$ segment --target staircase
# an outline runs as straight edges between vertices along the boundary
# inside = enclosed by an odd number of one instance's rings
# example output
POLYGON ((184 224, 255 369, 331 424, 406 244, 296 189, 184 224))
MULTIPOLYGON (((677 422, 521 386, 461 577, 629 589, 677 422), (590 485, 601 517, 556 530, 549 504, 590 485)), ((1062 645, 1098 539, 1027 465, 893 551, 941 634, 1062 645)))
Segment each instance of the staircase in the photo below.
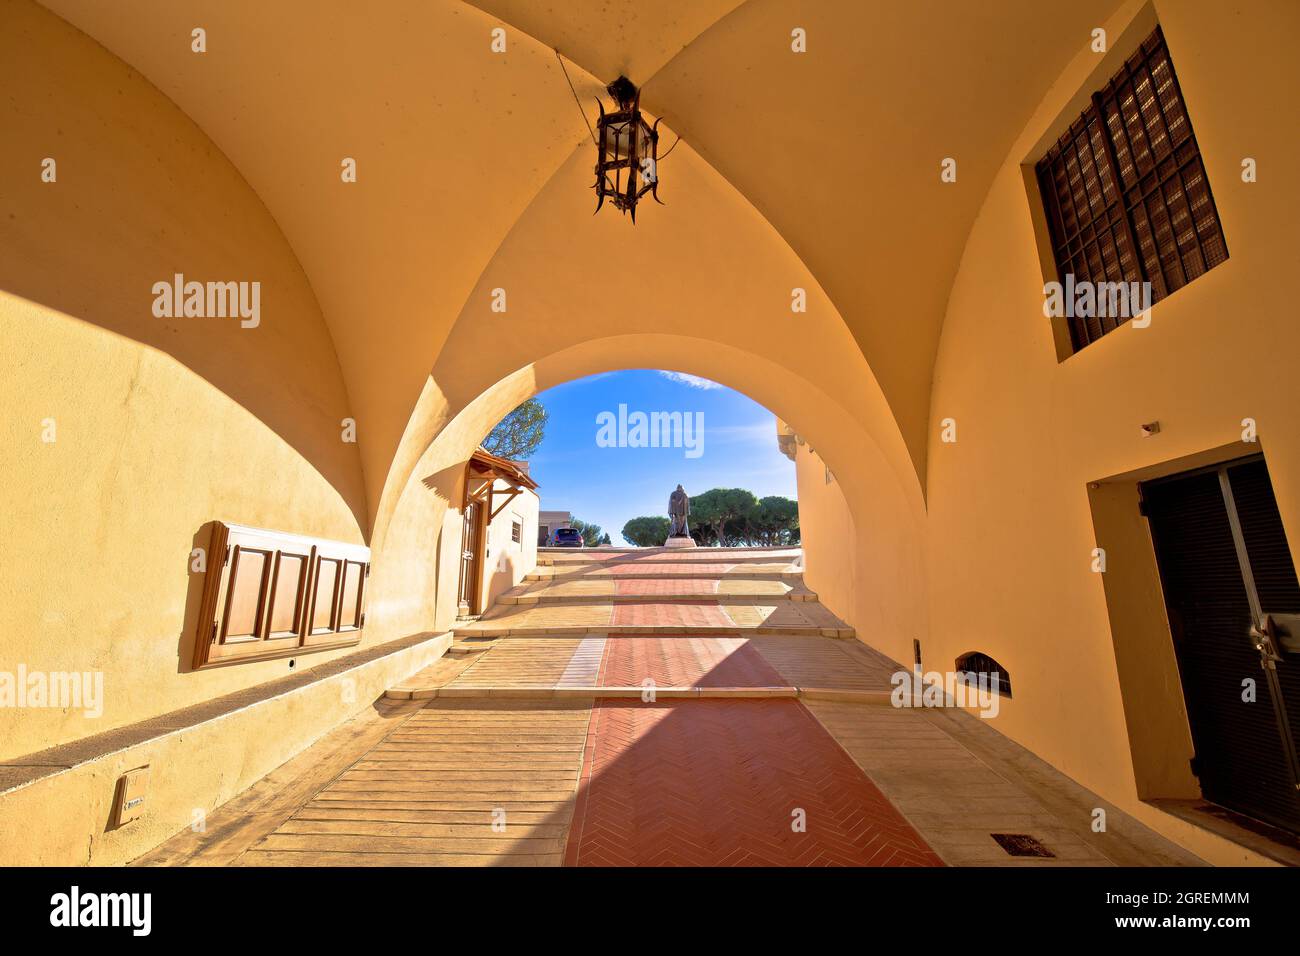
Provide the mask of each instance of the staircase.
POLYGON ((853 638, 853 630, 818 602, 817 595, 804 585, 802 573, 795 565, 802 552, 793 548, 749 549, 703 548, 688 550, 604 549, 540 549, 538 567, 522 584, 506 593, 477 622, 456 624, 456 637, 511 636, 616 632, 627 634, 678 632, 690 634, 808 634, 834 638, 853 638))
POLYGON ((388 696, 402 699, 444 697, 586 698, 643 696, 649 686, 656 697, 701 696, 793 697, 815 695, 884 702, 897 665, 853 639, 855 631, 822 605, 803 581, 799 548, 602 549, 541 549, 537 568, 477 620, 455 622, 451 650, 441 661, 388 691, 388 696))

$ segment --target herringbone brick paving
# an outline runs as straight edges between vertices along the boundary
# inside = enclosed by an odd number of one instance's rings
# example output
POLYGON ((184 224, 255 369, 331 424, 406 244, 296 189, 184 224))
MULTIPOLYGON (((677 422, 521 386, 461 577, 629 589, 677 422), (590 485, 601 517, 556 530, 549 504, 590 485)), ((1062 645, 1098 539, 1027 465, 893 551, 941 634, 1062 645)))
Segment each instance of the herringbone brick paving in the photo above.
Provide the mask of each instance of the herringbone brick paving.
POLYGON ((647 595, 670 596, 713 595, 718 594, 719 578, 693 578, 678 580, 635 578, 624 578, 616 581, 614 592, 615 596, 640 596, 647 595))
POLYGON ((661 702, 597 701, 589 728, 579 793, 566 853, 567 866, 937 866, 943 863, 797 701, 744 699, 661 702))
POLYGON ((750 644, 746 638, 701 636, 661 638, 611 635, 607 642, 600 682, 602 686, 642 686, 648 679, 656 686, 751 687, 780 686, 789 684, 750 644))
POLYGON ((736 566, 730 563, 712 562, 693 562, 695 563, 659 561, 660 562, 640 562, 611 565, 601 569, 610 574, 631 576, 646 574, 711 575, 725 575, 736 566))
POLYGON ((715 602, 674 601, 614 604, 611 623, 614 627, 633 626, 677 627, 685 626, 725 628, 733 627, 735 623, 724 608, 715 602))

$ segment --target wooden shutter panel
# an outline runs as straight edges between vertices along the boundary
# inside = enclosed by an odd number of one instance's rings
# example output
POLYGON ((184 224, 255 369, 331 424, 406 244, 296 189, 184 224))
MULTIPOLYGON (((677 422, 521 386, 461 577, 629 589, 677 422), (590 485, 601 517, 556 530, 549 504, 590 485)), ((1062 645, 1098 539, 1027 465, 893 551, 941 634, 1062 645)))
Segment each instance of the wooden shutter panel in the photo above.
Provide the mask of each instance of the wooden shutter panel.
POLYGON ((368 572, 369 549, 358 545, 214 522, 193 660, 194 669, 247 660, 258 660, 358 644, 364 622, 365 577, 368 572))

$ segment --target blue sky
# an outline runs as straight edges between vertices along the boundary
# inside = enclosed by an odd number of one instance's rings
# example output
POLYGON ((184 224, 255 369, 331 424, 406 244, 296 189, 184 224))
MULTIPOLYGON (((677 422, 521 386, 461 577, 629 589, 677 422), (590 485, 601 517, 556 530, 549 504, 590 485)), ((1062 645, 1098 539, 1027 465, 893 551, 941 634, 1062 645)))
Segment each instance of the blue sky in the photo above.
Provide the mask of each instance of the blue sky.
POLYGON ((595 375, 558 386, 537 395, 550 415, 543 443, 530 459, 530 473, 538 483, 542 510, 568 510, 578 518, 601 525, 615 545, 626 545, 620 533, 625 521, 637 516, 666 514, 668 496, 679 482, 693 495, 715 487, 746 487, 758 497, 776 495, 797 498, 794 465, 778 451, 773 413, 740 393, 713 382, 680 373, 651 370, 631 370, 595 375), (626 404, 629 416, 635 411, 703 413, 703 430, 698 457, 688 457, 686 448, 597 447, 598 416, 605 411, 617 417, 619 404, 626 404))

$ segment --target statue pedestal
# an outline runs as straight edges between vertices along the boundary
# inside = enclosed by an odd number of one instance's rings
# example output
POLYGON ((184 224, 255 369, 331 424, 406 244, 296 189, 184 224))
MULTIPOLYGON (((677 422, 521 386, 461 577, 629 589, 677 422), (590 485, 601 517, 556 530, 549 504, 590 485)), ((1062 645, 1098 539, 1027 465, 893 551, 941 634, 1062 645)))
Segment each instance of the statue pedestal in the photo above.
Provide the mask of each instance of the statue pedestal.
POLYGON ((689 536, 670 536, 665 542, 664 547, 676 549, 685 548, 693 548, 697 547, 695 540, 689 536))

